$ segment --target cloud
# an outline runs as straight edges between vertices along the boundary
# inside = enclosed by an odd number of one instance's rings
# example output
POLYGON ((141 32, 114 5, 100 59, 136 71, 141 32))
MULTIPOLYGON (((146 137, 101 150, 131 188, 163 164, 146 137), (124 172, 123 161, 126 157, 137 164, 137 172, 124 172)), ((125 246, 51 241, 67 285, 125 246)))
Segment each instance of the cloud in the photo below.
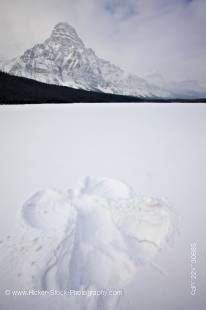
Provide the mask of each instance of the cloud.
POLYGON ((1 57, 13 57, 21 53, 26 49, 48 37, 55 24, 60 21, 67 21, 75 27, 87 46, 92 47, 100 57, 107 59, 131 72, 144 76, 158 73, 168 80, 178 80, 195 79, 206 82, 206 63, 205 59, 206 51, 205 35, 206 21, 206 4, 205 0, 130 0, 126 1, 120 0, 75 0, 47 0, 41 1, 21 0, 17 2, 13 0, 1 0, 0 7, 0 31, 1 57))
POLYGON ((110 14, 119 19, 126 19, 130 18, 135 15, 136 15, 137 11, 136 1, 132 0, 125 1, 123 0, 114 0, 112 1, 106 0, 104 4, 104 9, 110 13, 108 14, 110 14))

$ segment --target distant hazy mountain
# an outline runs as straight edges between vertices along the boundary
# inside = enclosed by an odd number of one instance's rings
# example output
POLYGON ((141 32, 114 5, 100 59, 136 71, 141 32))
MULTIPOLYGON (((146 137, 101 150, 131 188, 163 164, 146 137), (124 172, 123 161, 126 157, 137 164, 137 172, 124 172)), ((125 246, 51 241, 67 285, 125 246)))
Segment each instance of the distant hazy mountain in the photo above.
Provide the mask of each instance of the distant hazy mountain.
POLYGON ((168 84, 168 89, 172 89, 175 94, 177 94, 178 97, 182 96, 182 94, 188 98, 206 98, 206 84, 198 82, 199 81, 193 80, 187 80, 179 82, 174 82, 169 86, 168 84))
POLYGON ((206 83, 197 81, 196 80, 192 80, 176 81, 177 82, 171 81, 169 82, 164 79, 160 74, 151 74, 146 76, 146 80, 150 83, 160 88, 166 89, 172 93, 174 97, 181 98, 190 99, 194 98, 198 99, 199 98, 206 98, 206 83))
POLYGON ((15 75, 26 77, 51 84, 61 85, 88 90, 125 95, 129 95, 141 97, 174 97, 170 91, 166 91, 165 88, 154 85, 135 75, 127 74, 120 68, 103 59, 99 58, 92 49, 86 47, 81 39, 73 27, 66 23, 59 23, 54 28, 50 37, 41 44, 37 44, 32 48, 27 51, 21 56, 4 65, 3 69, 8 72, 15 75))

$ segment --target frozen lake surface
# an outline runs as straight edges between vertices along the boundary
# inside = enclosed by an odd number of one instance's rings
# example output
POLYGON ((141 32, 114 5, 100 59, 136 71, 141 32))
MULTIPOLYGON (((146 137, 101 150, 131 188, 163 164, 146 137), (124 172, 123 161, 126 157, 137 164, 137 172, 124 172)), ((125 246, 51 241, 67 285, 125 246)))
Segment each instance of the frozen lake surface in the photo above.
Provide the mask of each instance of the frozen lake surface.
MULTIPOLYGON (((117 306, 108 304, 108 310, 112 308, 133 310, 137 309, 203 309, 204 293, 204 261, 205 253, 204 231, 205 227, 206 179, 206 104, 128 104, 94 104, 23 106, 0 106, 0 143, 1 147, 0 158, 0 195, 1 199, 0 218, 0 240, 1 262, 0 272, 1 278, 0 284, 1 294, 0 305, 2 309, 12 309, 17 310, 42 308, 51 309, 51 305, 65 305, 61 298, 33 297, 9 297, 4 294, 5 289, 30 289, 32 284, 28 274, 33 275, 33 283, 38 283, 37 274, 43 274, 42 265, 34 266, 40 256, 44 263, 48 253, 44 249, 50 249, 58 244, 64 236, 56 225, 58 221, 65 225, 64 219, 67 215, 67 207, 63 208, 62 213, 53 213, 47 216, 43 213, 27 212, 25 224, 22 217, 22 207, 31 196, 39 191, 52 189, 53 201, 62 200, 55 191, 67 192, 67 190, 77 188, 77 182, 85 176, 106 177, 110 180, 120 180, 119 187, 113 183, 111 192, 119 203, 119 193, 128 193, 123 184, 130 184, 141 202, 147 196, 153 201, 158 198, 171 208, 179 219, 179 234, 175 236, 173 243, 159 251, 152 262, 142 264, 130 281, 117 281, 124 292, 117 306), (198 290, 196 296, 191 296, 190 269, 191 243, 197 243, 198 290), (36 231, 34 226, 46 227, 47 235, 41 236, 41 229, 36 231), (49 230, 55 228, 59 232, 55 239, 49 230), (16 272, 17 266, 22 261, 21 272, 16 272), (25 228, 27 224, 31 226, 25 235, 25 228), (47 241, 51 240, 50 248, 47 241)), ((119 247, 123 246, 113 228, 109 216, 106 223, 110 229, 108 236, 115 236, 119 247)), ((127 275, 134 274, 132 266, 126 257, 122 256, 121 261, 127 268, 127 275)), ((155 234, 155 242, 166 236, 167 224, 159 235, 153 231, 150 237, 155 234)), ((95 278, 96 283, 109 283, 107 278, 95 278)), ((93 198, 89 197, 89 212, 94 209, 93 198)), ((97 271, 91 271, 87 276, 93 279, 97 271)), ((99 198, 102 194, 102 186, 95 193, 99 198)), ((101 207, 101 216, 107 218, 107 213, 101 207)), ((101 222, 96 215, 97 224, 104 226, 105 222, 101 222)), ((67 206, 68 201, 63 201, 60 205, 67 206)), ((82 203, 78 203, 77 209, 81 210, 82 203)), ((161 219, 157 212, 154 220, 161 219)), ((53 275, 50 274, 49 283, 52 283, 53 275)), ((89 226, 94 225, 89 216, 89 226)), ((67 288, 67 282, 60 285, 67 288)), ((103 191, 104 199, 108 191, 103 191)), ((90 309, 95 309, 95 305, 90 305, 90 309)), ((75 309, 81 308, 82 302, 75 309)), ((130 196, 122 198, 129 200, 130 196)), ((112 181, 108 181, 110 187, 112 181)), ((87 204, 83 199, 83 205, 87 204)))

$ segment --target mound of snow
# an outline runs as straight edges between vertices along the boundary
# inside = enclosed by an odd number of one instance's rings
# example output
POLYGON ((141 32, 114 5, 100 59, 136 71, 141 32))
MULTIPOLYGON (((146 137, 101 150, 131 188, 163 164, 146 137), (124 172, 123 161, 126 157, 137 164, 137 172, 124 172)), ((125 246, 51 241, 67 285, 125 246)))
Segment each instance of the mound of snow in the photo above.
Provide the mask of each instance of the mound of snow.
MULTIPOLYGON (((21 284, 25 289, 32 288, 46 290, 111 290, 122 290, 134 280, 138 270, 143 264, 152 262, 156 254, 167 245, 168 241, 175 231, 173 212, 161 201, 153 199, 140 199, 137 193, 128 185, 120 181, 108 178, 85 177, 78 184, 76 188, 68 190, 64 193, 51 189, 39 192, 32 196, 23 206, 21 211, 22 229, 22 234, 19 239, 19 250, 15 254, 15 271, 17 275, 22 275, 21 284), (22 250, 24 255, 24 262, 22 265, 22 250)), ((50 309, 61 309, 65 307, 94 310, 99 309, 118 309, 119 295, 106 298, 100 296, 95 299, 61 298, 58 304, 50 302, 50 309)), ((15 277, 11 278, 14 284, 15 277)), ((15 281, 20 281, 18 276, 15 281)))
POLYGON ((24 205, 22 209, 22 213, 23 217, 27 223, 33 227, 38 228, 44 230, 60 230, 65 229, 68 223, 68 217, 72 217, 72 208, 69 201, 64 195, 59 192, 55 190, 46 190, 37 193, 30 198, 24 205))
MULTIPOLYGON (((45 231, 64 231, 64 237, 55 254, 57 258, 57 266, 64 265, 70 266, 63 273, 62 277, 67 279, 65 288, 76 288, 92 286, 99 288, 123 287, 129 283, 135 275, 137 267, 140 263, 151 261, 154 256, 167 244, 167 241, 173 232, 172 212, 161 201, 150 199, 140 201, 132 188, 120 181, 106 178, 85 177, 79 184, 75 190, 69 190, 70 195, 66 195, 53 190, 47 190, 36 194, 24 204, 22 212, 23 216, 27 223, 33 227, 41 229, 45 231), (70 251, 62 259, 61 255, 62 247, 70 247, 70 251), (71 242, 71 223, 76 228, 72 231, 73 237, 73 243, 68 245, 65 241, 71 242)), ((56 287, 61 287, 64 281, 56 274, 52 282, 55 283, 56 287)), ((46 275, 41 275, 44 280, 46 275)))

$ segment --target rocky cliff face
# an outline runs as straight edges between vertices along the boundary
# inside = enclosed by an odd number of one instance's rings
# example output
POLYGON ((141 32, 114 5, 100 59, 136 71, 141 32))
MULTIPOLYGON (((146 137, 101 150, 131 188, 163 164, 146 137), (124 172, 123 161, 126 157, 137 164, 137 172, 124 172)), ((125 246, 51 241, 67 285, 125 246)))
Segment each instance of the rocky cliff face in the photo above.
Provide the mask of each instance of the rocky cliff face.
POLYGON ((131 74, 127 74, 120 68, 103 59, 99 58, 92 49, 86 47, 74 28, 66 23, 59 23, 54 28, 50 37, 41 44, 37 44, 32 48, 26 51, 23 55, 4 66, 4 70, 12 74, 26 77, 51 84, 61 85, 90 90, 94 90, 118 94, 127 95, 140 96, 144 97, 146 96, 167 97, 171 96, 170 93, 154 85, 148 83, 143 79, 131 74))

